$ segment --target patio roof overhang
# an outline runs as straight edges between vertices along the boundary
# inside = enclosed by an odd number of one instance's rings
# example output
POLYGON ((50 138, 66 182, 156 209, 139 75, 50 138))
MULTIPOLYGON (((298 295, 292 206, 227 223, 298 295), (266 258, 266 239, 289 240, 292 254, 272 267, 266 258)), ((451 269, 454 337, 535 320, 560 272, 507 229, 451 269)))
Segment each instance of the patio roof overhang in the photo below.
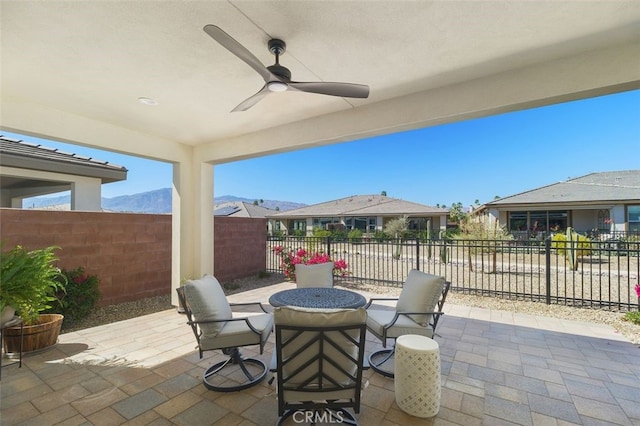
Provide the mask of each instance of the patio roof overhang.
POLYGON ((1 2, 1 129, 170 162, 174 164, 173 285, 177 286, 181 277, 213 271, 213 199, 213 165, 253 157, 369 137, 640 88, 640 3, 631 0, 614 2, 298 2, 95 2, 1 2), (265 45, 272 36, 286 40, 288 52, 280 59, 298 81, 345 81, 370 85, 369 99, 348 99, 294 92, 270 95, 247 112, 228 112, 264 84, 259 75, 201 31, 207 23, 221 26, 268 66, 274 62, 265 45), (154 98, 159 105, 151 107, 138 103, 140 97, 154 98))

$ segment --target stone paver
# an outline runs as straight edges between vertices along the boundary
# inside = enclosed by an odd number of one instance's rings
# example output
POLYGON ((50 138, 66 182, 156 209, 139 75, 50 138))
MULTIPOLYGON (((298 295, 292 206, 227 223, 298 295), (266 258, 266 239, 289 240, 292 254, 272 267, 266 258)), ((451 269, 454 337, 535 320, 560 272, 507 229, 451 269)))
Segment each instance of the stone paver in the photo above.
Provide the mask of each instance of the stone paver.
MULTIPOLYGON (((421 419, 405 414, 395 403, 394 382, 369 370, 364 373, 365 383, 359 420, 365 426, 427 425, 436 424, 478 425, 579 425, 602 424, 640 425, 640 350, 606 325, 536 317, 532 315, 494 311, 475 307, 445 305, 446 315, 441 319, 436 339, 440 346, 442 365, 442 395, 440 411, 435 418, 421 419)), ((205 368, 223 357, 207 351, 202 360, 194 350, 195 340, 182 315, 170 310, 134 319, 61 335, 59 345, 45 353, 27 357, 22 368, 12 365, 4 369, 0 383, 1 425, 31 424, 64 425, 102 424, 157 425, 273 425, 278 417, 275 387, 265 382, 246 390, 230 394, 209 391, 202 385, 201 375, 205 368)), ((292 287, 292 283, 284 283, 229 296, 230 301, 266 301, 273 292, 292 287)), ((273 334, 262 355, 254 348, 245 348, 244 353, 259 357, 268 363, 273 349, 273 334)), ((382 346, 374 336, 367 336, 367 352, 382 346)))

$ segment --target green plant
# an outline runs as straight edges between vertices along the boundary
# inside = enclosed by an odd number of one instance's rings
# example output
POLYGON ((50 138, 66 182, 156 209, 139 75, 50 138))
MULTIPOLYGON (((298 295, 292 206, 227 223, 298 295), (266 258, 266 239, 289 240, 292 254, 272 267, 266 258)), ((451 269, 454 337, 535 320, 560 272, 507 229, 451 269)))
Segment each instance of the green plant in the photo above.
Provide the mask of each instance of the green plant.
MULTIPOLYGON (((638 312, 627 312, 624 317, 623 319, 633 323, 633 324, 640 325, 640 311, 636 311, 638 312)), ((634 287, 634 289, 638 298, 639 304, 639 308, 640 306, 640 283, 637 283, 634 287)))
POLYGON ((88 317, 95 308, 100 297, 99 286, 99 278, 95 275, 90 275, 86 273, 83 267, 79 267, 69 270, 63 269, 58 279, 61 283, 66 282, 65 291, 57 290, 54 294, 55 298, 51 303, 51 307, 44 312, 46 313, 57 313, 65 316, 65 321, 78 321, 88 317))
POLYGON ((352 229, 348 234, 348 238, 350 242, 360 242, 362 238, 363 234, 363 232, 359 229, 352 229))
POLYGON ((559 255, 564 255, 567 262, 572 270, 577 270, 578 263, 577 260, 578 257, 586 256, 591 254, 592 246, 591 240, 585 236, 576 233, 571 227, 567 228, 566 234, 561 233, 557 233, 552 236, 552 241, 551 248, 556 250, 559 255))
POLYGON ((322 229, 318 227, 315 227, 313 230, 313 235, 314 237, 318 237, 325 238, 331 236, 331 231, 322 229))
POLYGON ((377 242, 382 242, 390 240, 391 238, 388 234, 383 231, 377 230, 376 230, 373 235, 373 240, 377 242))
POLYGON ((2 252, 0 260, 0 311, 6 306, 12 306, 27 325, 36 323, 41 312, 49 308, 51 302, 55 300, 54 292, 59 291, 63 292, 66 284, 59 268, 54 264, 57 260, 54 251, 60 248, 55 246, 29 251, 18 245, 10 250, 2 252))
MULTIPOLYGON (((497 252, 505 243, 503 242, 512 240, 513 236, 506 230, 505 226, 500 226, 498 220, 494 220, 489 217, 481 216, 475 216, 462 219, 459 225, 460 232, 453 237, 455 240, 471 240, 472 242, 467 252, 469 268, 474 271, 474 264, 472 261, 472 254, 481 254, 488 253, 490 256, 490 273, 497 273, 497 252)), ((484 269, 484 260, 480 263, 484 269)))
POLYGON ((401 237, 402 233, 406 231, 408 226, 409 220, 407 216, 399 217, 398 218, 392 219, 387 222, 384 227, 384 232, 389 235, 393 237, 397 238, 401 237))
POLYGON ((628 312, 624 315, 623 319, 632 323, 640 326, 640 312, 628 312))

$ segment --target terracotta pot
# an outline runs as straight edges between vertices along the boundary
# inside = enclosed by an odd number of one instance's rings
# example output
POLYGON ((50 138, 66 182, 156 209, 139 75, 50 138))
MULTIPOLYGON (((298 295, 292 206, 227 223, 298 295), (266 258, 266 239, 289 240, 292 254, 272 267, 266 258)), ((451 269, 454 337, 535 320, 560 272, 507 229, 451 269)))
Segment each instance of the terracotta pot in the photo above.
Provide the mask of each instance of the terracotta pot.
MULTIPOLYGON (((64 316, 59 314, 41 314, 37 323, 30 325, 24 325, 23 336, 23 353, 25 354, 41 352, 52 347, 57 343, 64 316)), ((4 329, 4 338, 5 354, 9 357, 18 357, 20 349, 21 330, 20 326, 14 326, 4 329)))

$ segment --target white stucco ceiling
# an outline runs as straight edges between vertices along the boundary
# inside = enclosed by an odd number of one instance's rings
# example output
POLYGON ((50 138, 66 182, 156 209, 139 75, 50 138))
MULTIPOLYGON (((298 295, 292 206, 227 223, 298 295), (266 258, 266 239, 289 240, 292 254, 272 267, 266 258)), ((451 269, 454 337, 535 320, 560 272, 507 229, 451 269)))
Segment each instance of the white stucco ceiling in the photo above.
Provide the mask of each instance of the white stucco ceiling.
POLYGON ((181 147, 194 147, 212 162, 340 141, 438 123, 461 117, 492 113, 505 104, 515 108, 640 87, 640 63, 627 57, 640 51, 640 1, 156 1, 1 1, 1 96, 0 125, 9 130, 162 159, 173 159, 181 147), (335 81, 368 84, 372 93, 368 99, 347 99, 297 92, 273 93, 246 112, 229 113, 236 105, 259 90, 264 83, 259 75, 202 31, 204 24, 217 24, 268 66, 275 60, 265 45, 273 37, 284 39, 288 48, 281 60, 297 81, 335 81), (154 108, 137 102, 140 96, 158 101, 154 108))

